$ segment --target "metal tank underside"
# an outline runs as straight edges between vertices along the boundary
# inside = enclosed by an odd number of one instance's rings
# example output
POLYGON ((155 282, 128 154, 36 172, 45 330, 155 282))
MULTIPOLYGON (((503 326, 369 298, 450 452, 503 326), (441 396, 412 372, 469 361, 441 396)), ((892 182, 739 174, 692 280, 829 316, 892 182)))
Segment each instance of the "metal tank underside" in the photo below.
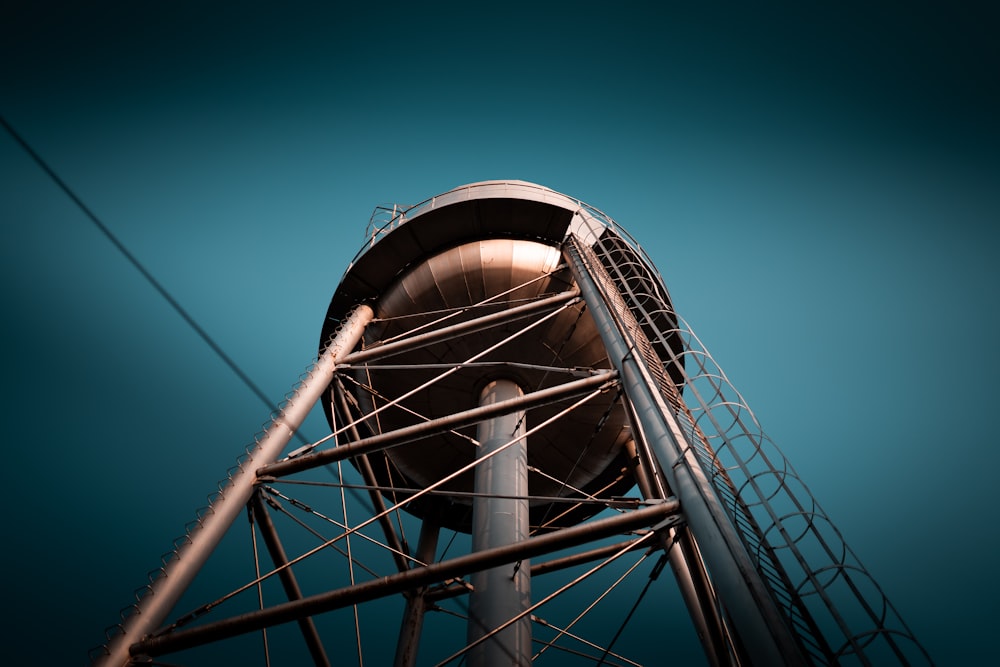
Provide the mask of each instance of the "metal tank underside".
MULTIPOLYGON (((568 233, 596 236, 615 233, 594 221, 584 222, 573 200, 529 184, 505 183, 468 186, 492 189, 496 195, 461 201, 463 188, 435 199, 434 207, 398 224, 371 246, 350 266, 331 302, 321 340, 326 341, 338 321, 357 303, 368 302, 375 310, 375 319, 366 331, 360 348, 371 348, 413 333, 449 326, 575 289, 559 249, 568 233), (518 197, 562 198, 544 202, 518 197)), ((611 369, 604 344, 582 301, 575 302, 521 336, 517 333, 535 322, 536 315, 408 351, 347 371, 354 381, 340 383, 349 401, 341 401, 334 386, 323 406, 332 428, 378 409, 394 397, 410 395, 368 421, 359 438, 386 432, 475 407, 481 389, 490 379, 512 379, 526 391, 540 391, 597 370, 611 369), (473 361, 431 384, 451 365, 473 361)), ((615 392, 605 392, 583 409, 567 414, 529 437, 528 456, 532 530, 549 530, 578 523, 603 509, 593 504, 574 506, 542 499, 624 495, 634 484, 625 445, 632 439, 625 413, 615 392)), ((387 498, 398 502, 475 460, 474 430, 433 436, 373 455, 370 468, 387 498)), ((441 486, 442 495, 426 495, 406 507, 418 517, 434 516, 443 526, 462 531, 470 529, 473 487, 471 470, 441 486)), ((549 405, 530 410, 528 428, 554 417, 563 405, 549 405)))

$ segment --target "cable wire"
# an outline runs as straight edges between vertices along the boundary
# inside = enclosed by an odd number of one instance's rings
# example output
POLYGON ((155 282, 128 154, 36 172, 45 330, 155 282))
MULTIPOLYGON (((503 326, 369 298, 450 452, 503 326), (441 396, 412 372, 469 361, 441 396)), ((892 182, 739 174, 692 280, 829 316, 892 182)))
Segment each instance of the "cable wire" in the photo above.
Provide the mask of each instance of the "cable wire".
MULTIPOLYGON (((146 280, 167 302, 173 309, 198 335, 212 350, 267 407, 271 412, 277 409, 272 401, 196 321, 109 228, 98 217, 15 129, 0 114, 0 123, 8 133, 46 174, 72 201, 146 280)), ((297 431, 296 435, 303 443, 307 442, 304 435, 297 431)))
POLYGON ((603 653, 597 667, 606 664, 606 660, 611 653, 614 646, 627 626, 652 584, 659 576, 662 571, 667 560, 666 554, 662 554, 654 566, 644 587, 630 610, 622 622, 619 628, 603 653))

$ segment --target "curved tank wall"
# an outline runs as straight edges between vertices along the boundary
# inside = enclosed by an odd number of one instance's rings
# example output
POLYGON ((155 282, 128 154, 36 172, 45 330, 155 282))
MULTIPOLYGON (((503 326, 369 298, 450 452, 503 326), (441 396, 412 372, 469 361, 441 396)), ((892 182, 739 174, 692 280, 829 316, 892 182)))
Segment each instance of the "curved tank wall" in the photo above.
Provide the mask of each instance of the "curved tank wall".
MULTIPOLYGON (((370 303, 376 315, 359 347, 371 347, 434 327, 447 326, 574 288, 573 281, 563 264, 560 246, 569 233, 588 244, 611 240, 660 288, 657 311, 669 320, 672 310, 659 280, 612 225, 579 202, 542 187, 522 182, 486 182, 458 188, 405 211, 379 230, 347 270, 331 302, 320 341, 326 341, 338 321, 357 303, 370 303)), ((349 401, 340 401, 333 386, 324 407, 332 428, 360 414, 369 414, 394 398, 407 397, 366 422, 366 435, 388 431, 476 406, 481 387, 499 377, 515 380, 526 392, 552 387, 587 369, 610 369, 601 338, 582 302, 576 302, 538 325, 539 315, 412 350, 351 370, 353 382, 342 385, 349 401), (465 365, 426 387, 420 388, 455 364, 465 365), (529 333, 517 335, 531 324, 529 333)), ((625 446, 631 439, 625 412, 613 391, 604 393, 585 407, 532 434, 528 441, 529 488, 533 529, 551 529, 578 522, 600 510, 600 506, 582 505, 571 510, 550 498, 624 494, 634 483, 625 446)), ((370 466, 385 495, 399 500, 473 461, 476 445, 467 432, 449 432, 385 451, 370 466)), ((445 526, 467 531, 471 515, 472 471, 443 486, 448 495, 424 496, 407 507, 421 518, 431 513, 445 526)), ((564 405, 552 405, 528 412, 528 428, 556 414, 564 405)))

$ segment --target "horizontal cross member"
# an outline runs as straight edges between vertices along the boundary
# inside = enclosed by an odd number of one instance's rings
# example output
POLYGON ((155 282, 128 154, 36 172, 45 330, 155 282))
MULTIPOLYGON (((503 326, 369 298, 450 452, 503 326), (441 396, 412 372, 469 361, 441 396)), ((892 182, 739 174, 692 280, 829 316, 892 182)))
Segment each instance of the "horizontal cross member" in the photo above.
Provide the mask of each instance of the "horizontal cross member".
POLYGON ((672 498, 634 511, 552 532, 515 543, 408 570, 355 585, 280 604, 220 621, 143 639, 130 647, 131 656, 155 656, 182 650, 261 629, 437 583, 449 579, 465 576, 473 572, 523 560, 634 530, 657 525, 666 518, 679 512, 679 502, 672 498))
POLYGON ((404 443, 480 422, 494 417, 528 409, 578 395, 610 382, 618 376, 615 371, 600 371, 591 376, 527 394, 522 397, 475 408, 373 436, 328 449, 262 466, 258 471, 258 478, 283 476, 364 454, 396 446, 404 443))

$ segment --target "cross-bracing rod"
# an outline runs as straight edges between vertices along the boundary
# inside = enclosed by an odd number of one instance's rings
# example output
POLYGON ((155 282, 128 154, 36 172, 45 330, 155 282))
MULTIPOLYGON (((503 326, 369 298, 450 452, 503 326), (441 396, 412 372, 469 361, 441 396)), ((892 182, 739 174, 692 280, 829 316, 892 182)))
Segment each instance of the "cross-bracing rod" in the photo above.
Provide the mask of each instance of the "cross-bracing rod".
MULTIPOLYGON (((374 508, 376 515, 380 516, 379 522, 398 570, 402 571, 409 567, 404 548, 386 510, 382 495, 377 490, 373 488, 377 481, 367 455, 358 455, 354 460, 356 466, 369 489, 369 498, 374 508)), ((334 390, 334 394, 340 406, 342 413, 346 416, 350 415, 343 387, 338 377, 334 390)), ((348 433, 354 441, 361 440, 360 435, 355 424, 351 423, 348 429, 348 433)))
POLYGON ((415 568, 351 586, 284 603, 217 622, 147 638, 131 646, 132 655, 155 656, 186 649, 310 616, 400 593, 449 579, 465 576, 476 571, 511 563, 634 530, 656 525, 678 512, 679 504, 675 499, 668 499, 637 510, 559 530, 519 542, 415 568))
MULTIPOLYGON (((632 539, 595 548, 587 551, 573 553, 569 555, 548 560, 541 563, 532 563, 530 567, 530 574, 532 578, 574 567, 610 557, 618 552, 650 548, 642 538, 643 532, 637 531, 640 536, 632 539)), ((442 587, 432 589, 426 594, 427 601, 436 602, 468 594, 470 586, 465 582, 454 582, 442 587)))
POLYGON ((126 619, 121 632, 109 642, 106 654, 95 662, 98 666, 121 667, 129 662, 129 646, 157 629, 170 612, 235 520, 241 514, 255 489, 258 469, 273 461, 279 456, 330 383, 339 360, 357 344, 374 313, 370 307, 362 305, 354 309, 313 366, 289 403, 273 421, 251 452, 251 458, 243 463, 213 503, 211 509, 189 533, 188 540, 179 547, 174 558, 165 565, 162 575, 150 583, 149 592, 138 601, 135 612, 126 619))
MULTIPOLYGON (((251 498, 252 515, 259 528, 275 567, 279 568, 279 578, 289 600, 302 599, 302 593, 292 569, 288 566, 288 558, 261 494, 259 490, 251 498)), ((330 663, 312 618, 303 618, 298 621, 304 641, 317 667, 329 667, 330 663)))
POLYGON ((700 549, 717 591, 752 662, 759 665, 795 665, 806 664, 798 643, 782 616, 706 475, 702 469, 676 418, 660 392, 640 349, 643 333, 625 306, 606 273, 591 252, 589 262, 584 256, 586 250, 570 235, 564 245, 564 256, 605 345, 609 359, 619 373, 626 398, 670 487, 682 504, 684 517, 700 549))
POLYGON ((491 327, 500 325, 573 300, 579 296, 579 290, 573 289, 561 293, 470 320, 384 344, 374 346, 348 354, 341 362, 345 364, 357 364, 387 357, 461 335, 477 332, 491 327))
POLYGON ((613 381, 616 376, 615 371, 595 371, 593 375, 527 394, 520 398, 510 399, 490 405, 482 406, 366 438, 321 451, 285 460, 261 467, 257 472, 260 477, 280 477, 351 457, 393 447, 411 441, 480 422, 493 417, 536 407, 581 394, 613 381))

